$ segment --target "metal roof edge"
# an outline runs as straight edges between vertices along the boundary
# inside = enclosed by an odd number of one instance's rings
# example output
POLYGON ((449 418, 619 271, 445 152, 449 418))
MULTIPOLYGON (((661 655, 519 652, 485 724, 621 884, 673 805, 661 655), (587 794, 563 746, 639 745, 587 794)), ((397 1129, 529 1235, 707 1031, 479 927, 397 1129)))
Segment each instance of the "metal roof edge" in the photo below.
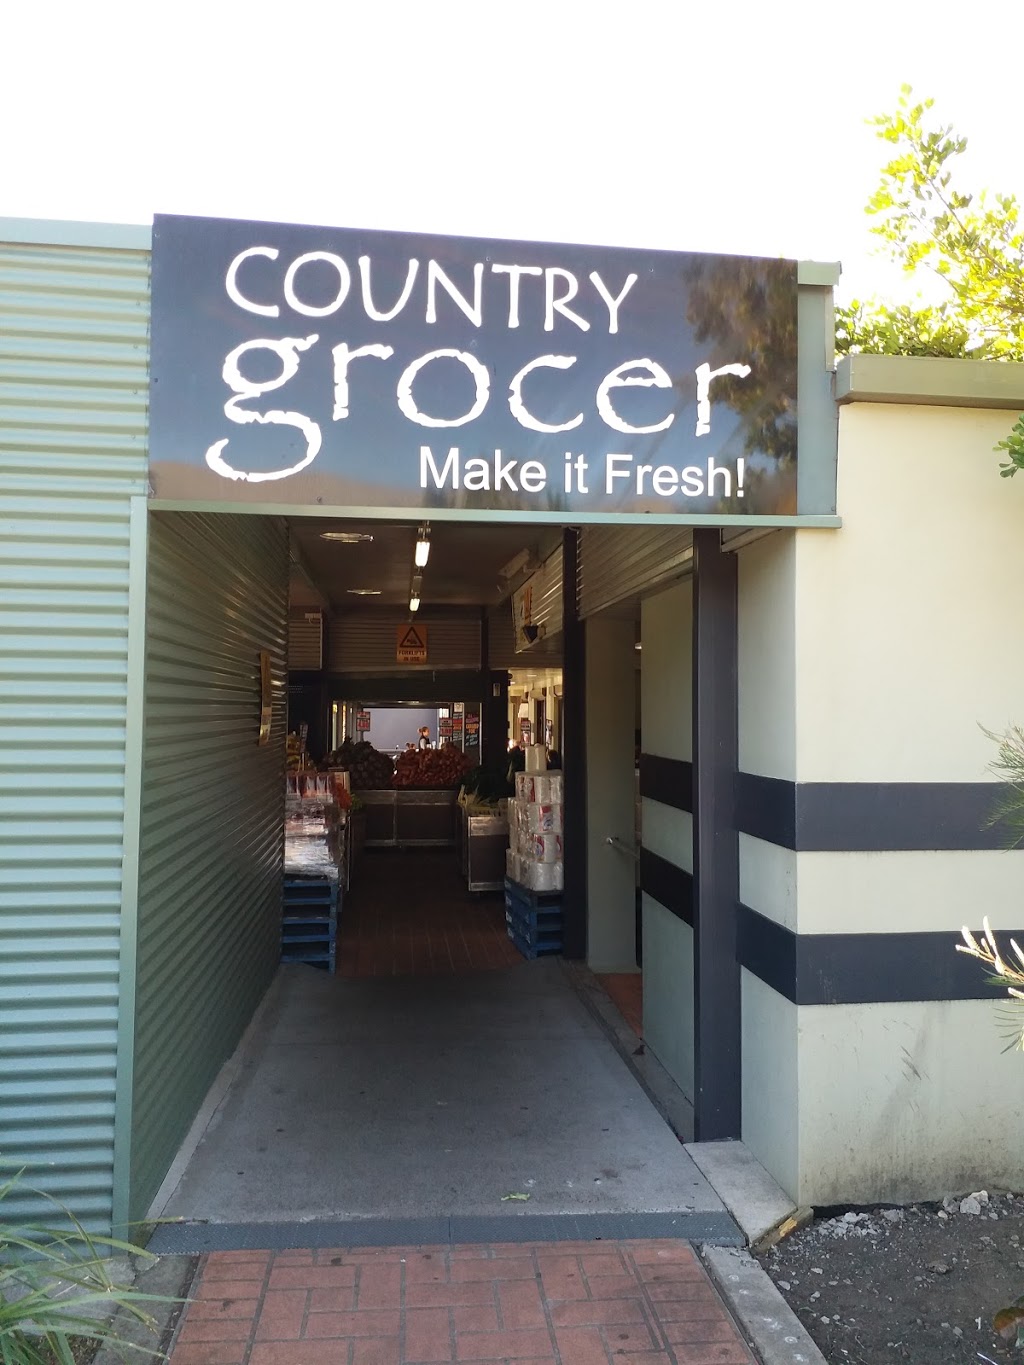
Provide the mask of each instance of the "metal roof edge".
POLYGON ((143 225, 6 217, 0 217, 0 242, 14 244, 101 248, 150 251, 152 242, 152 225, 143 225))
POLYGON ((998 409, 1024 412, 1024 363, 939 357, 921 357, 857 354, 842 357, 837 363, 835 395, 837 403, 865 402, 998 409))
POLYGON ((840 262, 824 262, 801 260, 797 262, 797 281, 800 286, 834 287, 838 284, 842 268, 840 262))

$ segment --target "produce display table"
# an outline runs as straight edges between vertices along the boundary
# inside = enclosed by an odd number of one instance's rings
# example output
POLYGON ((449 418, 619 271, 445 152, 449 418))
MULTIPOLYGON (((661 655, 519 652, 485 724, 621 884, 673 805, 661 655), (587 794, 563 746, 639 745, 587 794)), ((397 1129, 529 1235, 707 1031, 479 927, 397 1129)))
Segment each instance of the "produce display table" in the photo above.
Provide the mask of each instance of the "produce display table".
POLYGON ((455 819, 457 794, 455 790, 401 788, 396 790, 359 791, 359 795, 365 805, 367 847, 452 847, 455 843, 456 832, 455 819))
POLYGON ((397 842, 397 792, 391 788, 380 790, 364 790, 357 792, 364 804, 366 830, 365 847, 395 847, 397 842))
POLYGON ((509 831, 507 818, 498 814, 471 815, 463 810, 465 863, 464 870, 469 892, 477 892, 503 889, 504 884, 509 831))

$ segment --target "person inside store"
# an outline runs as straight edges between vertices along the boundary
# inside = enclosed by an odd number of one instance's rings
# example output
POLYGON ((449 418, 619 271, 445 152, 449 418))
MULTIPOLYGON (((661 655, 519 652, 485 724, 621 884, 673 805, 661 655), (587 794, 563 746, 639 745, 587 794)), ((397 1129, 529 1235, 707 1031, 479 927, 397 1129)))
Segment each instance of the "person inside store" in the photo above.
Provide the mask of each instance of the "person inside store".
POLYGON ((428 726, 423 726, 419 728, 418 748, 421 750, 430 749, 433 747, 428 726))

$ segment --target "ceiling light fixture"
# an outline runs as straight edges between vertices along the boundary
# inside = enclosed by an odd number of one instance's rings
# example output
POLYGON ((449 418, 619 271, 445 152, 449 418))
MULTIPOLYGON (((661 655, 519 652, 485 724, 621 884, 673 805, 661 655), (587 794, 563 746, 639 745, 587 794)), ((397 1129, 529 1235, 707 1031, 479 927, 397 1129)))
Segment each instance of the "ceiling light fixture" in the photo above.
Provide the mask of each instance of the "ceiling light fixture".
POLYGON ((422 573, 415 573, 412 578, 411 585, 409 607, 410 612, 415 612, 419 610, 422 586, 422 573))
POLYGON ((414 562, 416 567, 421 569, 426 566, 430 554, 429 523, 426 523, 420 527, 414 553, 414 562))
POLYGON ((373 534, 348 531, 325 531, 320 533, 320 538, 332 542, 346 544, 354 544, 372 542, 374 538, 373 534))
POLYGON ((418 611, 420 606, 420 599, 418 595, 411 595, 409 603, 409 610, 414 613, 418 611))
POLYGON ((366 596, 376 596, 381 595, 382 590, 369 588, 349 588, 345 590, 349 595, 366 596))

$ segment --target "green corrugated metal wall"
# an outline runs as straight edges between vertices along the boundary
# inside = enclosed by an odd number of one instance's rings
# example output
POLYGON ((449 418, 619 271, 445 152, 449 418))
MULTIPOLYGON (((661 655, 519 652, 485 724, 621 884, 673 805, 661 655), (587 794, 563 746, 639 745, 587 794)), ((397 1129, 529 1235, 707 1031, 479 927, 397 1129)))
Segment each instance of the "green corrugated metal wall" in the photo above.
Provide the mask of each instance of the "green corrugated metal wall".
POLYGON ((218 1070, 233 1050, 279 961, 285 746, 287 600, 289 563, 286 525, 282 520, 260 517, 158 513, 150 517, 142 816, 141 832, 130 1217, 143 1217, 218 1070), (273 725, 268 746, 256 745, 260 706, 258 651, 271 653, 274 683, 273 725))
MULTIPOLYGON (((130 497, 146 493, 148 253, 143 251, 0 244, 0 866, 0 1152, 5 1160, 29 1164, 33 1182, 63 1198, 90 1227, 104 1227, 111 1216, 126 726, 130 497)), ((4 1209, 35 1212, 35 1202, 25 1198, 4 1209)))

